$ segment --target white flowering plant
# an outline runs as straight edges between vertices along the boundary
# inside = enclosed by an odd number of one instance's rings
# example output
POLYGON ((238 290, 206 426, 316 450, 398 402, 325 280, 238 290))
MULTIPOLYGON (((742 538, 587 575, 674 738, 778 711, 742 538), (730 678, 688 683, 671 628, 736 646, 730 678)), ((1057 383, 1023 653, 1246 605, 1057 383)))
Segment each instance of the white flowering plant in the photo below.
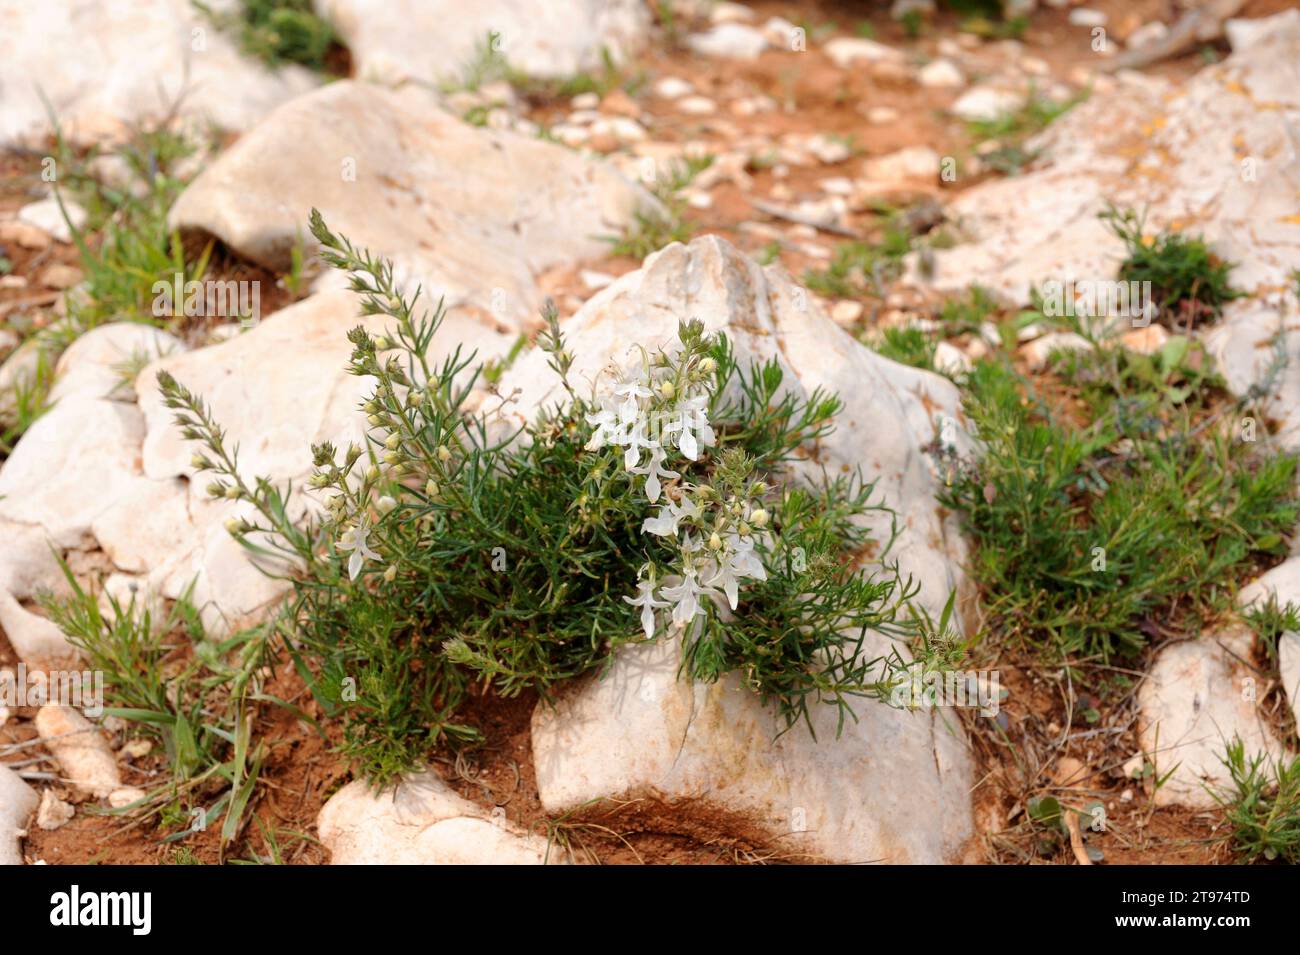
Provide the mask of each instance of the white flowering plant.
POLYGON ((910 610, 916 588, 884 559, 893 540, 873 540, 865 518, 890 514, 857 474, 794 481, 789 467, 831 430, 840 401, 819 391, 803 398, 784 388, 776 361, 741 367, 724 337, 706 335, 700 321, 683 321, 676 341, 655 351, 637 347, 584 394, 568 379, 573 363, 552 308, 538 342, 566 389, 563 399, 504 437, 491 414, 470 410, 470 397, 486 385, 482 366, 456 348, 440 363, 428 357, 444 311, 422 312, 396 289, 390 264, 334 235, 314 212, 311 226, 327 264, 346 271, 367 315, 385 315, 393 324, 382 336, 354 328, 349 371, 374 383, 363 405, 370 430, 366 446, 314 446, 316 517, 291 520, 288 489, 240 477, 235 453, 200 398, 163 373, 159 384, 185 435, 203 445, 193 464, 213 474, 212 495, 248 502, 255 517, 233 521, 229 530, 259 558, 279 554, 295 588, 279 627, 318 700, 345 721, 344 747, 377 782, 417 765, 436 747, 474 742, 480 732, 460 716, 465 700, 479 692, 551 694, 560 683, 604 667, 621 645, 648 640, 681 640, 682 678, 710 682, 734 672, 791 726, 802 720, 812 729, 810 706, 829 702, 844 721, 856 696, 886 701, 914 655, 933 662, 953 653, 945 626, 910 610), (864 650, 870 631, 896 639, 884 655, 864 650))

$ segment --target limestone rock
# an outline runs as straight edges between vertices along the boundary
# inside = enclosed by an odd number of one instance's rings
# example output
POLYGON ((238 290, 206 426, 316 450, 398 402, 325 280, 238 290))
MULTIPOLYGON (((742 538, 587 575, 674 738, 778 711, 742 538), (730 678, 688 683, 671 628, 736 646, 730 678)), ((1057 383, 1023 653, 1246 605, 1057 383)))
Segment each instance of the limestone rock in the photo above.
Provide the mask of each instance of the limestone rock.
POLYGON ((505 819, 457 796, 432 772, 406 778, 393 788, 377 793, 361 780, 348 784, 326 803, 318 818, 320 840, 331 853, 334 865, 468 865, 491 864, 529 865, 564 862, 560 848, 548 846, 546 840, 523 832, 505 819))
POLYGON ((100 799, 121 788, 120 776, 112 749, 96 727, 73 707, 47 703, 36 713, 35 726, 46 748, 57 761, 65 777, 78 789, 100 799))
POLYGON ((768 46, 768 41, 763 31, 741 23, 727 22, 715 26, 706 33, 691 35, 687 42, 691 50, 705 56, 752 60, 757 58, 768 46))
POLYGON ((455 81, 485 52, 489 32, 495 35, 496 52, 514 68, 535 77, 565 78, 584 71, 601 70, 605 50, 619 64, 643 46, 651 26, 649 10, 641 0, 478 0, 470 5, 449 0, 316 0, 315 8, 335 27, 352 55, 356 77, 385 83, 455 81))
POLYGON ((778 738, 782 724, 734 674, 713 685, 694 684, 679 678, 678 642, 663 641, 624 648, 606 674, 586 679, 552 708, 540 704, 533 714, 532 743, 540 797, 548 813, 569 812, 599 798, 646 799, 657 825, 703 838, 729 836, 766 848, 791 861, 869 862, 937 864, 957 860, 972 831, 969 788, 973 783, 971 762, 956 718, 933 711, 908 712, 873 702, 861 701, 838 739, 833 708, 814 708, 815 742, 801 724, 778 738))
POLYGON ((43 830, 52 831, 60 828, 72 819, 75 814, 75 807, 61 799, 51 790, 42 791, 36 817, 36 824, 43 830))
POLYGON ((842 69, 849 69, 862 64, 901 63, 904 57, 900 50, 865 38, 849 37, 837 37, 824 44, 824 51, 836 66, 842 69))
POLYGON ((60 356, 56 366, 56 382, 49 395, 52 403, 78 395, 94 398, 134 400, 134 372, 164 355, 184 350, 184 346, 175 336, 151 326, 134 322, 119 322, 99 326, 76 339, 60 356))
POLYGON ((1244 628, 1225 631, 1216 638, 1204 637, 1172 644, 1159 651, 1147 677, 1138 692, 1138 730, 1140 743, 1161 778, 1172 770, 1172 777, 1154 793, 1156 804, 1209 808, 1217 805, 1210 790, 1227 786, 1230 780, 1222 761, 1228 743, 1240 736, 1248 758, 1259 753, 1276 759, 1282 750, 1257 712, 1258 678, 1239 661, 1249 659, 1252 635, 1244 628))
MULTIPOLYGON (((1260 577, 1242 590, 1238 596, 1238 603, 1244 608, 1267 601, 1270 596, 1275 597, 1279 607, 1290 603, 1300 605, 1300 556, 1292 556, 1260 577)), ((1300 721, 1300 633, 1288 631, 1283 633, 1278 640, 1278 657, 1279 673, 1284 693, 1292 711, 1293 717, 1300 721)))
POLYGON ((318 80, 306 69, 290 65, 274 71, 240 54, 234 39, 220 31, 187 0, 50 0, 36 4, 22 0, 0 0, 0 145, 27 144, 44 148, 45 137, 51 133, 50 110, 57 117, 64 135, 77 144, 125 138, 131 128, 165 118, 176 101, 183 121, 237 131, 245 130, 275 106, 312 87, 318 80))
POLYGON ((393 261, 399 280, 411 289, 422 282, 427 303, 440 299, 511 329, 533 322, 541 303, 534 276, 552 265, 602 255, 609 247, 600 237, 618 234, 647 195, 614 171, 550 142, 469 126, 440 108, 430 94, 414 87, 395 92, 361 82, 341 81, 287 104, 237 142, 194 180, 171 209, 170 222, 181 230, 211 233, 240 254, 271 268, 285 268, 294 244, 306 237, 310 208, 319 207, 331 229, 393 261))
POLYGON ((6 766, 0 763, 0 866, 23 864, 19 843, 26 831, 31 815, 36 809, 39 801, 36 792, 20 777, 6 766))

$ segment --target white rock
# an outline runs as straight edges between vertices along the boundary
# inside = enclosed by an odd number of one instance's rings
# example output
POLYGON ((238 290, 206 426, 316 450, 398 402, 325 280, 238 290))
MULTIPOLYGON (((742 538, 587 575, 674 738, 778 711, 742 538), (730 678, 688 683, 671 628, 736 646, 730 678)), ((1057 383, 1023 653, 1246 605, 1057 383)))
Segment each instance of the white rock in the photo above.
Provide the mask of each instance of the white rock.
POLYGON ((965 77, 959 68, 948 59, 937 59, 925 65, 918 73, 918 80, 923 87, 932 88, 959 88, 965 85, 965 77))
POLYGON ((23 864, 19 841, 25 836, 32 813, 37 809, 39 799, 35 791, 11 769, 0 762, 0 866, 23 864))
POLYGON ((962 95, 951 107, 951 112, 960 119, 971 121, 993 120, 1018 109, 1025 101, 1024 94, 1009 90, 986 86, 978 86, 972 88, 962 95))
MULTIPOLYGON (((1238 603, 1243 609, 1267 602, 1270 597, 1274 598, 1280 607, 1290 602, 1300 606, 1300 556, 1291 556, 1242 589, 1238 596, 1238 603)), ((1288 631, 1282 634, 1278 642, 1278 658, 1281 683, 1294 717, 1300 721, 1300 634, 1288 631)))
POLYGON ((1156 20, 1142 25, 1132 32, 1126 40, 1126 47, 1131 50, 1153 45, 1163 39, 1168 34, 1168 28, 1163 22, 1156 20))
POLYGON ((96 727, 73 707, 48 704, 38 710, 34 724, 46 748, 59 764, 63 774, 77 789, 97 797, 104 797, 121 787, 120 776, 112 749, 96 727))
POLYGON ((601 117, 592 123, 590 132, 592 136, 603 135, 611 136, 620 143, 629 143, 642 141, 647 138, 647 133, 640 123, 630 118, 621 116, 601 117))
POLYGON ((684 114, 697 116, 710 115, 716 112, 716 103, 708 97, 697 95, 691 95, 677 101, 677 109, 684 114))
POLYGON ((727 0, 719 0, 711 6, 709 13, 710 22, 714 24, 731 23, 737 22, 742 23, 752 22, 756 17, 755 11, 745 5, 727 0))
POLYGON ((1069 12, 1068 21, 1071 25, 1088 28, 1103 27, 1108 23, 1108 15, 1103 11, 1076 7, 1069 12))
POLYGON ((315 7, 335 27, 351 54, 356 77, 397 85, 403 82, 458 81, 483 56, 488 33, 495 34, 496 52, 514 68, 530 76, 560 78, 602 68, 604 51, 618 64, 644 46, 651 22, 648 8, 639 0, 478 0, 470 5, 449 0, 315 0, 315 7))
POLYGON ((870 108, 866 112, 866 117, 871 124, 878 125, 882 125, 892 123, 899 119, 899 112, 892 107, 884 106, 875 106, 870 108))
POLYGON ((1134 328, 1120 335, 1120 341, 1123 346, 1139 354, 1150 355, 1157 353, 1163 348, 1170 338, 1170 334, 1162 325, 1152 324, 1144 327, 1134 328))
POLYGON ((147 794, 144 790, 133 787, 121 787, 108 794, 107 801, 111 808, 121 809, 145 799, 147 794))
POLYGON ((773 16, 766 21, 762 28, 764 34, 772 48, 782 50, 797 51, 800 42, 806 44, 806 36, 804 31, 788 20, 779 16, 773 16))
POLYGON ((818 742, 801 725, 777 738, 782 725, 735 673, 714 685, 692 684, 680 678, 677 641, 624 647, 603 677, 586 679, 553 707, 540 706, 534 711, 532 741, 539 791, 543 806, 552 814, 573 811, 598 798, 638 799, 658 831, 683 832, 700 838, 733 837, 802 861, 916 863, 935 864, 957 860, 972 830, 968 791, 973 782, 970 761, 955 721, 926 711, 908 712, 865 701, 854 708, 858 715, 836 739, 834 712, 827 706, 813 710, 818 742))
POLYGON ((165 355, 184 350, 184 346, 175 336, 151 326, 136 322, 119 322, 102 325, 77 338, 61 355, 56 366, 56 381, 51 391, 51 401, 57 402, 74 396, 134 401, 134 378, 130 373, 165 355))
POLYGON ((67 243, 72 240, 72 229, 80 230, 85 224, 88 215, 84 209, 65 195, 62 210, 57 199, 51 197, 28 204, 20 209, 18 215, 19 221, 29 224, 46 232, 59 242, 67 243))
POLYGON ((933 362, 936 370, 952 375, 960 375, 968 373, 973 368, 971 360, 965 352, 949 342, 943 341, 936 345, 933 362))
POLYGON ((72 819, 75 814, 75 808, 70 804, 57 797, 52 790, 47 789, 41 793, 40 802, 36 816, 36 824, 43 830, 52 831, 60 828, 72 819))
POLYGON ((902 52, 892 47, 865 38, 851 37, 838 37, 826 43, 823 48, 826 54, 838 68, 845 69, 864 64, 893 63, 901 63, 904 59, 902 52))
POLYGON ((41 147, 52 130, 50 114, 56 115, 64 135, 76 145, 126 137, 130 127, 147 125, 164 118, 175 105, 180 118, 190 124, 242 131, 275 107, 319 82, 308 69, 291 65, 273 71, 238 52, 236 39, 217 28, 187 0, 51 0, 35 4, 21 0, 0 0, 0 84, 5 104, 0 113, 0 145, 20 143, 41 147))
POLYGON ((842 139, 819 134, 812 137, 808 143, 809 150, 820 162, 830 165, 836 164, 846 161, 852 154, 848 144, 842 139))
POLYGON ((1023 346, 1020 352, 1030 370, 1039 370, 1046 366, 1053 352, 1084 350, 1089 350, 1093 346, 1084 337, 1072 332, 1052 332, 1037 338, 1023 346))
POLYGON ((1288 630, 1279 637, 1278 648, 1279 675, 1283 689, 1291 709, 1293 719, 1300 723, 1300 633, 1288 630))
POLYGON ((1138 692, 1138 739, 1159 777, 1173 774, 1155 793, 1156 806, 1179 805, 1208 809, 1217 805, 1210 790, 1226 786, 1231 780, 1222 762, 1228 742, 1240 737, 1248 759, 1260 754, 1276 759, 1283 751, 1261 719, 1255 700, 1256 677, 1237 660, 1250 658, 1251 634, 1243 628, 1222 633, 1217 640, 1207 637, 1175 643, 1160 650, 1138 692))
POLYGON ((935 150, 925 145, 905 148, 882 156, 865 159, 862 165, 862 173, 869 181, 890 183, 902 181, 935 182, 940 172, 941 158, 935 150))
MULTIPOLYGON (((664 814, 687 827, 702 816, 726 814, 746 838, 760 839, 779 849, 842 861, 884 857, 897 861, 940 861, 955 857, 971 829, 969 798, 971 766, 954 720, 952 733, 931 713, 907 713, 865 702, 857 708, 861 723, 846 725, 844 737, 835 742, 831 707, 816 714, 819 744, 797 729, 772 742, 778 730, 773 716, 736 677, 708 687, 678 682, 674 643, 623 652, 604 678, 587 681, 552 710, 540 706, 534 716, 534 752, 541 798, 548 811, 565 811, 595 797, 635 794, 681 810, 664 814), (790 832, 802 808, 807 832, 790 832), (657 696, 640 688, 650 674, 657 696)), ((673 338, 681 316, 698 317, 709 330, 725 330, 740 362, 775 357, 787 371, 786 385, 804 394, 817 386, 838 394, 846 403, 832 434, 821 443, 820 464, 832 473, 857 466, 898 513, 903 533, 890 555, 921 584, 920 602, 936 615, 952 590, 964 588, 961 538, 933 500, 940 480, 922 448, 943 433, 965 448, 970 442, 960 428, 957 389, 940 377, 886 361, 855 342, 792 284, 779 265, 762 269, 719 238, 711 236, 666 248, 592 298, 566 325, 567 340, 577 360, 570 379, 586 383, 610 362, 625 357, 629 336, 650 349, 673 338)), ((538 351, 522 356, 500 381, 501 394, 519 393, 511 422, 558 398, 560 386, 538 351)))
POLYGON ((860 319, 864 311, 864 305, 860 302, 849 300, 843 300, 835 303, 832 307, 830 312, 832 320, 842 325, 850 325, 860 319))
POLYGON ((694 90, 693 84, 679 77, 667 76, 656 81, 652 87, 653 94, 660 98, 674 100, 691 94, 694 90))
POLYGON ((762 30, 741 23, 727 22, 715 26, 706 33, 690 35, 687 39, 687 45, 693 52, 706 56, 751 60, 757 59, 768 46, 768 41, 762 30))
POLYGON ((459 797, 434 773, 426 773, 406 779, 396 786, 377 793, 361 780, 348 784, 328 801, 319 814, 318 827, 321 842, 331 853, 331 863, 337 865, 533 865, 566 861, 560 847, 548 847, 546 840, 523 832, 505 819, 459 797))
POLYGON ((594 290, 598 290, 607 286, 615 280, 615 276, 608 273, 591 270, 580 270, 579 274, 579 278, 588 289, 594 290))
POLYGON ((406 286, 423 283, 427 302, 444 295, 449 308, 464 307, 495 323, 521 328, 535 319, 542 297, 533 279, 552 265, 602 256, 609 247, 600 237, 620 232, 638 205, 652 200, 613 170, 552 143, 469 126, 440 109, 430 94, 412 86, 396 92, 361 83, 340 81, 286 105, 237 142, 192 182, 170 210, 173 227, 214 234, 238 253, 274 269, 288 266, 290 250, 304 236, 311 207, 319 208, 332 230, 389 259, 406 286))

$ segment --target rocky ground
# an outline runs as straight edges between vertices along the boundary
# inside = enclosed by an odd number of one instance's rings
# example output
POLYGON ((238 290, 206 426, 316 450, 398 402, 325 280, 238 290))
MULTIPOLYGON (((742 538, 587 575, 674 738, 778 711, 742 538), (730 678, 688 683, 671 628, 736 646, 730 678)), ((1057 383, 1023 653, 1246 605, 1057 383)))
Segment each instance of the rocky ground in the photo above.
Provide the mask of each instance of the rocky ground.
MULTIPOLYGON (((299 483, 311 473, 310 442, 361 438, 360 384, 344 372, 357 299, 312 263, 306 216, 319 207, 335 231, 391 260, 402 284, 448 302, 443 341, 472 347, 506 368, 496 387, 524 417, 551 397, 542 354, 516 351, 549 297, 591 371, 632 341, 661 340, 690 315, 758 357, 777 357, 801 390, 834 389, 847 405, 819 460, 874 476, 904 527, 895 554, 936 617, 954 590, 964 631, 983 634, 989 602, 967 572, 972 544, 937 498, 946 479, 934 453, 976 454, 962 409, 963 378, 1043 280, 1112 279, 1124 249, 1096 218, 1107 202, 1146 209, 1148 230, 1196 233, 1237 266, 1238 297, 1200 340, 1235 396, 1259 391, 1273 441, 1293 443, 1300 376, 1287 361, 1300 265, 1299 13, 1281 0, 1235 4, 1233 21, 1131 71, 1112 68, 1178 34, 1179 12, 1159 1, 1044 4, 1015 29, 929 11, 899 21, 884 5, 546 0, 524 17, 506 0, 449 20, 436 3, 319 2, 338 34, 331 81, 296 64, 268 70, 180 0, 136 4, 130 23, 73 0, 34 7, 0 3, 0 322, 0 411, 6 428, 0 477, 0 668, 64 666, 76 653, 37 602, 43 591, 67 592, 60 558, 78 580, 163 611, 188 593, 214 640, 264 618, 284 589, 252 566, 224 528, 240 504, 210 500, 154 383, 163 368, 202 395, 239 444, 246 473, 299 483), (129 192, 142 130, 181 129, 201 148, 169 165, 163 229, 175 230, 182 263, 210 255, 207 279, 257 283, 260 314, 241 323, 228 310, 149 324, 94 310, 118 288, 93 265, 124 216, 81 200, 72 174, 129 192), (906 366, 871 351, 888 328, 937 331, 930 371, 906 366), (886 244, 902 229, 906 246, 867 282, 838 267, 854 244, 886 244), (983 321, 947 335, 940 309, 975 285, 991 296, 983 321), (26 415, 22 390, 36 380, 49 384, 49 411, 26 415), (56 182, 72 225, 89 224, 83 250, 50 193, 56 182)), ((0 706, 0 862, 168 862, 240 857, 293 862, 765 862, 1216 862, 1231 859, 1212 787, 1223 784, 1222 740, 1238 735, 1251 754, 1292 753, 1300 648, 1287 633, 1272 664, 1231 614, 1198 632, 1167 633, 1124 663, 1052 659, 985 633, 973 659, 1002 676, 1000 715, 866 707, 835 742, 785 734, 737 681, 695 687, 678 681, 675 648, 640 647, 548 709, 525 696, 474 701, 490 745, 377 795, 333 752, 339 737, 285 658, 261 673, 265 693, 299 709, 259 707, 252 718, 267 748, 249 822, 233 841, 213 828, 165 842, 186 821, 137 811, 170 763, 114 715, 92 726, 69 707, 0 706), (1057 837, 1030 817, 1045 796, 1086 812, 1103 805, 1106 827, 1057 837)), ((1237 601, 1300 599, 1300 555, 1267 560, 1237 601)), ((1015 365, 1033 379, 1071 335, 1030 324, 1012 342, 1015 365)), ((1133 352, 1157 353, 1171 334, 1159 325, 1125 333, 1133 352)))

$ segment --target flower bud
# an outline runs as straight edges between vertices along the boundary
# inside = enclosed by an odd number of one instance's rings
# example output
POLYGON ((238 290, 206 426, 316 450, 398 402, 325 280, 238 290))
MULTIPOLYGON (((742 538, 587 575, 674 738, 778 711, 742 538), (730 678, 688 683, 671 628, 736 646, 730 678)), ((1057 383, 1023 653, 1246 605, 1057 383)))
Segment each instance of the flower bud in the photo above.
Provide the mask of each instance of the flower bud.
POLYGON ((372 465, 367 470, 365 476, 368 481, 372 482, 378 480, 380 476, 380 472, 378 467, 372 465))
POLYGON ((392 433, 387 436, 384 442, 385 447, 390 450, 395 450, 400 445, 401 441, 400 435, 396 433, 392 433))
POLYGON ((444 463, 448 462, 452 456, 450 451, 444 444, 443 446, 439 446, 436 453, 439 460, 444 463))
POLYGON ((709 548, 715 551, 722 549, 723 541, 716 531, 711 534, 708 542, 709 548))
POLYGON ((384 452, 382 460, 389 465, 395 465, 401 460, 401 456, 399 452, 391 450, 384 452))
POLYGON ((671 380, 666 380, 660 384, 659 389, 664 398, 671 399, 675 394, 675 386, 671 380))
POLYGON ((368 422, 371 426, 378 427, 382 422, 382 418, 377 414, 371 414, 366 417, 368 422))
POLYGON ((381 335, 375 339, 375 349, 381 351, 388 350, 394 347, 392 341, 386 336, 381 335))
POLYGON ((200 454, 195 454, 191 460, 191 466, 197 470, 205 470, 208 464, 207 460, 200 454))
POLYGON ((427 481, 424 489, 427 496, 432 499, 438 499, 440 492, 440 488, 437 482, 432 479, 427 481))
POLYGON ((710 374, 714 372, 717 366, 715 360, 711 357, 706 357, 701 360, 699 366, 700 370, 706 374, 710 374))
POLYGON ((242 530, 242 521, 235 518, 230 518, 224 524, 226 531, 232 535, 236 535, 242 530))
POLYGON ((238 486, 232 485, 226 488, 225 495, 228 499, 238 499, 240 496, 240 492, 238 486))
POLYGON ((750 521, 754 527, 763 528, 767 524, 769 517, 768 512, 761 508, 752 512, 750 516, 750 521))
POLYGON ((396 566, 390 564, 385 570, 383 576, 384 581, 390 583, 395 579, 397 572, 396 566))
POLYGON ((388 495, 384 495, 379 497, 376 503, 377 510, 382 514, 388 514, 396 508, 397 504, 396 500, 392 497, 388 495))

